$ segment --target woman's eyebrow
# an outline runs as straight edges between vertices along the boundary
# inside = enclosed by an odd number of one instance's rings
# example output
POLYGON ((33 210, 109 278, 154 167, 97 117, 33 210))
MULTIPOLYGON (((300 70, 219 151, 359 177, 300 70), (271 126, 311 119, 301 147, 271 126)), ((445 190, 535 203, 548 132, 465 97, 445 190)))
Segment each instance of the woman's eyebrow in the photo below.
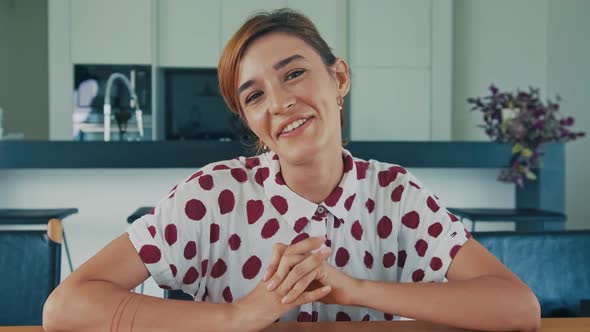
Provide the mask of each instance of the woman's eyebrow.
POLYGON ((240 85, 240 86, 238 90, 238 96, 245 90, 247 89, 254 84, 254 82, 253 80, 249 80, 240 85))
MULTIPOLYGON (((276 71, 286 66, 290 63, 296 60, 306 60, 304 59, 306 58, 301 55, 297 54, 291 56, 277 62, 273 67, 276 71)), ((253 80, 249 80, 240 85, 240 86, 238 90, 238 96, 245 90, 252 86, 255 82, 253 80)))
POLYGON ((297 60, 301 60, 301 59, 305 60, 305 59, 302 55, 296 54, 284 59, 277 62, 273 67, 276 70, 278 70, 284 67, 293 61, 297 60))

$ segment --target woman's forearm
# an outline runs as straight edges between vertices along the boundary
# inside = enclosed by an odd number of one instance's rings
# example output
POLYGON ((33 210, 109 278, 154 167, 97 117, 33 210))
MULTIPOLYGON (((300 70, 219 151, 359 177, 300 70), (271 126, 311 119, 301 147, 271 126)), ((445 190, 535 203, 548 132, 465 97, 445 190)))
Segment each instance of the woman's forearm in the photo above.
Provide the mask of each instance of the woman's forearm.
POLYGON ((57 288, 45 304, 43 318, 44 329, 49 332, 66 331, 130 331, 132 326, 134 332, 152 331, 236 331, 233 306, 229 304, 214 304, 201 302, 166 300, 146 295, 131 293, 112 284, 104 281, 88 281, 74 287, 67 284, 57 288))
POLYGON ((359 290, 355 292, 356 305, 368 307, 385 312, 415 319, 463 328, 494 331, 502 331, 513 330, 528 331, 537 329, 540 323, 540 307, 537 299, 527 288, 512 281, 492 276, 486 276, 468 280, 456 281, 451 281, 444 283, 389 283, 364 280, 360 283, 359 290))

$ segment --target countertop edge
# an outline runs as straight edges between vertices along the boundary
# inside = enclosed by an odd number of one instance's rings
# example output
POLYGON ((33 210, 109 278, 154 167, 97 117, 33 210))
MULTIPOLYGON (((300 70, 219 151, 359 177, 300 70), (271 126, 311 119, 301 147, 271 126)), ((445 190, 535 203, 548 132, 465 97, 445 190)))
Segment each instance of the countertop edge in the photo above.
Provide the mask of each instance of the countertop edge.
MULTIPOLYGON (((225 142, 217 141, 163 141, 141 142, 84 142, 62 141, 0 141, 0 169, 47 169, 62 168, 67 169, 90 168, 189 168, 200 167, 212 162, 230 159, 240 156, 253 156, 253 150, 238 141, 225 142)), ((492 142, 443 141, 414 142, 354 141, 345 146, 355 157, 367 160, 372 159, 401 165, 405 167, 434 168, 501 168, 509 165, 511 154, 511 145, 492 142)), ((564 149, 562 142, 545 145, 544 168, 563 167, 564 149)))

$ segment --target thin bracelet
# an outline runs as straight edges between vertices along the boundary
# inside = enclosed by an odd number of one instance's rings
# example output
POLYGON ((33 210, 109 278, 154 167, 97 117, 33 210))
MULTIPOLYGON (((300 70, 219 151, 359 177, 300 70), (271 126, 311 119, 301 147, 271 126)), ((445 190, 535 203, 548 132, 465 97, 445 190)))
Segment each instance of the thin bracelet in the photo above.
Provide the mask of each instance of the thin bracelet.
POLYGON ((110 332, 114 332, 114 326, 116 318, 120 310, 121 306, 131 295, 129 292, 120 302, 114 314, 113 315, 110 328, 110 332))
POLYGON ((144 299, 144 297, 142 296, 140 297, 139 298, 139 303, 138 303, 133 315, 132 318, 130 326, 130 332, 132 332, 136 315, 142 302, 144 299))
POLYGON ((122 319, 125 313, 127 308, 131 306, 132 302, 136 300, 136 297, 132 296, 131 295, 133 293, 130 293, 130 298, 129 301, 126 302, 121 310, 121 313, 117 321, 116 330, 114 331, 118 332, 120 331, 119 326, 122 319))

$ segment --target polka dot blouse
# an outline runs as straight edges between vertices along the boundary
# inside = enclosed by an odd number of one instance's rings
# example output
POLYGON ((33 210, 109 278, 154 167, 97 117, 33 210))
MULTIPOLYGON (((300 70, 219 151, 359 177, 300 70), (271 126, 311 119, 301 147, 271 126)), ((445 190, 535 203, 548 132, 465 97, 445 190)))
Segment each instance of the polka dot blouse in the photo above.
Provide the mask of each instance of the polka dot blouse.
MULTIPOLYGON (((310 202, 291 191, 282 178, 277 155, 271 152, 248 158, 243 157, 209 164, 172 189, 170 193, 158 203, 153 211, 139 219, 128 228, 129 237, 156 283, 163 289, 180 289, 194 297, 195 301, 232 302, 248 294, 262 279, 270 261, 273 243, 292 244, 312 236, 326 236, 325 244, 333 249, 328 262, 345 273, 357 278, 401 283, 443 281, 454 256, 470 236, 463 226, 422 183, 403 167, 371 160, 365 161, 353 157, 343 148, 344 173, 340 183, 321 205, 310 202)), ((368 308, 325 304, 314 302, 296 308, 281 317, 281 321, 391 320, 399 317, 368 308)))

